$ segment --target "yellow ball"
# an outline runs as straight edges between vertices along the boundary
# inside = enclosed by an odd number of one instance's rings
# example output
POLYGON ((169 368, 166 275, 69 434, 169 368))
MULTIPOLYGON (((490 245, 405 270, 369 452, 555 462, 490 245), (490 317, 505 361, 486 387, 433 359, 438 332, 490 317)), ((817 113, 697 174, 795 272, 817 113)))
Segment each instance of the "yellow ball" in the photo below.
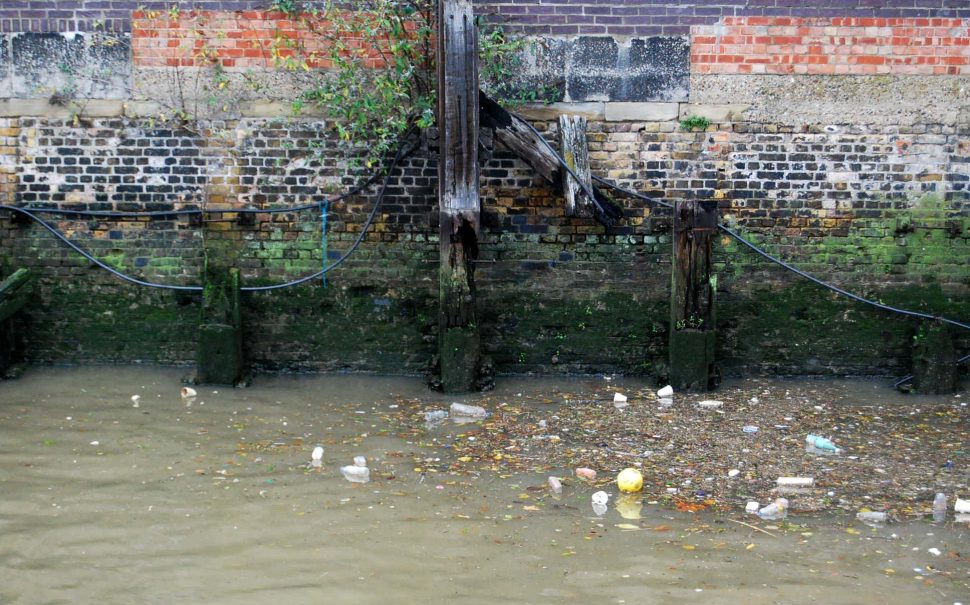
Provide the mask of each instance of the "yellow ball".
POLYGON ((637 469, 631 468, 626 468, 618 474, 616 481, 620 491, 629 493, 638 492, 642 489, 643 482, 643 478, 641 474, 637 469))

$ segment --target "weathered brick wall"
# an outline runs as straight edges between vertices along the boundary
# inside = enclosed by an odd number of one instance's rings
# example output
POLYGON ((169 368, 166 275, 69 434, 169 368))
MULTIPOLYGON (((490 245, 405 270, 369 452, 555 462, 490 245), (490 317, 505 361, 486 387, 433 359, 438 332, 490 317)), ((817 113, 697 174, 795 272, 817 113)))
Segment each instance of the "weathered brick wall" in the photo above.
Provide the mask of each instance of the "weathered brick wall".
MULTIPOLYGON (((970 9, 950 2, 771 2, 490 3, 526 31, 544 36, 545 53, 530 76, 557 80, 563 105, 531 110, 537 126, 556 140, 555 112, 586 113, 593 172, 664 201, 687 197, 719 199, 722 218, 779 256, 840 286, 889 303, 966 320, 970 313, 970 116, 965 93, 970 45, 970 9), (707 116, 713 123, 702 132, 686 132, 677 121, 688 116, 707 116)), ((223 117, 176 129, 146 116, 169 111, 163 100, 172 90, 171 61, 194 74, 185 22, 163 30, 134 27, 125 83, 102 93, 112 103, 60 106, 26 88, 16 94, 40 99, 27 105, 1 101, 0 154, 0 196, 10 203, 50 203, 90 209, 165 209, 200 205, 266 208, 314 202, 359 180, 323 118, 280 118, 280 108, 225 103, 223 117)), ((489 142, 482 168, 483 228, 477 279, 484 347, 504 371, 662 373, 666 351, 671 240, 669 210, 620 196, 624 219, 609 230, 588 219, 567 218, 562 200, 523 163, 489 142)), ((359 251, 321 283, 244 296, 247 355, 258 368, 419 372, 435 352, 437 283, 436 162, 433 134, 392 180, 385 204, 359 251)), ((717 241, 719 357, 728 373, 905 373, 915 323, 832 297, 723 238, 717 241)), ((28 316, 31 358, 40 361, 123 360, 192 361, 199 297, 123 284, 69 252, 39 228, 0 217, 0 265, 34 267, 42 278, 28 316)), ((320 214, 315 210, 258 216, 251 225, 232 215, 208 215, 202 225, 186 220, 57 220, 56 225, 102 260, 141 277, 167 283, 199 284, 203 243, 228 247, 248 286, 275 283, 317 271, 323 262, 320 214)), ((287 24, 278 15, 250 12, 216 15, 226 27, 214 46, 229 76, 268 65, 265 21, 287 24), (263 54, 247 58, 241 32, 257 32, 263 54)), ((374 201, 374 189, 330 208, 327 257, 332 261, 355 240, 374 201)), ((58 30, 40 17, 9 17, 12 11, 42 10, 32 2, 0 5, 0 18, 21 19, 17 31, 58 30)), ((54 50, 98 48, 62 38, 24 38, 54 50)), ((88 3, 82 10, 114 10, 123 3, 88 3)), ((269 79, 271 93, 285 99, 289 88, 269 79)), ((0 65, 11 79, 18 73, 17 60, 0 65)), ((128 31, 133 23, 120 18, 111 28, 128 31)), ((255 3, 231 3, 233 9, 252 9, 255 3)))

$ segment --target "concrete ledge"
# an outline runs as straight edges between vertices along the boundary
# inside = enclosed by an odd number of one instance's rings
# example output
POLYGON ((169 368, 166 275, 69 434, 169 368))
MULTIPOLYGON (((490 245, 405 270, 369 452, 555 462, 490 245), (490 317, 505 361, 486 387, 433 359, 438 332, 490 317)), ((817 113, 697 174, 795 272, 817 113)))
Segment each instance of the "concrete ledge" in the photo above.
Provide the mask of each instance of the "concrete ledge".
POLYGON ((605 121, 635 121, 639 122, 660 121, 674 121, 678 119, 680 108, 680 103, 655 103, 618 102, 605 104, 605 121))
POLYGON ((6 99, 0 100, 0 117, 18 117, 22 116, 60 118, 70 118, 76 115, 81 115, 91 117, 111 117, 123 115, 124 109, 124 102, 120 100, 102 100, 70 101, 64 104, 51 104, 47 98, 39 99, 6 99))
POLYGON ((515 112, 523 117, 532 120, 550 121, 558 119, 558 115, 578 115, 593 121, 600 121, 605 119, 605 104, 601 102, 591 102, 575 103, 562 102, 557 103, 538 105, 527 105, 515 112))
POLYGON ((679 119, 685 119, 691 117, 703 117, 717 123, 742 121, 745 113, 751 106, 743 104, 702 104, 688 103, 680 105, 680 110, 679 119))

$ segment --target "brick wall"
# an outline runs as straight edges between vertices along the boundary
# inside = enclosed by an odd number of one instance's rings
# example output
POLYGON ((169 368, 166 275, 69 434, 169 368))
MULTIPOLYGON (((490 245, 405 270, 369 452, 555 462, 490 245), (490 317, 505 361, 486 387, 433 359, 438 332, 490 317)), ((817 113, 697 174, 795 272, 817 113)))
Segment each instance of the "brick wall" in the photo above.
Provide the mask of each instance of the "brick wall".
POLYGON ((839 18, 816 19, 756 17, 728 17, 719 26, 699 26, 694 28, 691 49, 691 70, 696 73, 814 74, 835 75, 901 74, 960 75, 970 72, 970 22, 959 19, 839 18))
MULTIPOLYGON (((592 171, 658 199, 719 198, 722 218, 784 259, 852 291, 902 306, 962 318, 970 317, 970 137, 964 95, 969 9, 951 2, 771 2, 488 3, 527 31, 546 35, 552 74, 562 79, 563 100, 587 102, 556 109, 589 112, 592 171), (682 130, 679 117, 708 114, 713 123, 700 133, 682 130)), ((615 228, 565 216, 563 201, 524 164, 487 140, 482 170, 483 228, 477 279, 484 346, 502 371, 662 373, 666 351, 671 240, 669 211, 620 196, 624 218, 615 228)), ((110 116, 78 115, 42 100, 14 118, 0 117, 0 196, 13 203, 51 203, 91 209, 162 209, 201 205, 271 207, 312 202, 350 186, 360 177, 324 119, 241 117, 201 121, 189 130, 129 116, 125 89, 110 116)), ((322 283, 244 297, 246 352, 258 368, 419 373, 435 351, 437 280, 436 148, 433 132, 392 181, 387 200, 359 251, 322 283)), ((717 240, 719 357, 728 373, 905 373, 913 323, 836 298, 766 263, 727 239, 717 240)), ((41 278, 26 320, 33 361, 192 361, 199 297, 125 285, 69 252, 41 229, 0 216, 0 266, 33 266, 41 278)), ((202 225, 185 220, 56 221, 60 229, 104 261, 140 277, 169 283, 198 284, 203 244, 226 243, 248 286, 275 283, 314 272, 324 263, 318 211, 260 215, 249 225, 233 215, 209 216, 202 225)), ((154 78, 169 73, 173 58, 187 71, 194 68, 182 18, 165 28, 134 28, 132 86, 156 102, 164 94, 154 78)), ((224 34, 212 41, 229 72, 267 67, 267 31, 293 25, 275 15, 241 12, 218 16, 224 34)), ((332 261, 354 241, 374 200, 373 190, 330 208, 327 257, 332 261)), ((16 17, 19 30, 43 30, 46 17, 9 16, 41 5, 24 1, 0 5, 0 25, 16 17)), ((545 114, 534 121, 554 141, 557 127, 545 114)), ((118 2, 88 2, 83 10, 120 10, 118 2)), ((254 3, 219 3, 248 12, 254 3)), ((132 23, 119 17, 113 28, 127 30, 132 23)))

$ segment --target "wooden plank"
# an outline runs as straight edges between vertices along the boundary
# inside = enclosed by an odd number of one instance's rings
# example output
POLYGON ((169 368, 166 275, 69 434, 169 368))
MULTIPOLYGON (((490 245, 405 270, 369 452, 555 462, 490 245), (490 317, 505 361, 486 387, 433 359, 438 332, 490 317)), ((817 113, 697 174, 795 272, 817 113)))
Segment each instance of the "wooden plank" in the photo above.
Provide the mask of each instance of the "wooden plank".
POLYGON ((438 87, 439 165, 439 356, 442 389, 448 392, 473 391, 478 380, 480 361, 480 336, 476 314, 474 273, 478 252, 478 236, 480 224, 478 137, 480 122, 477 39, 472 3, 468 0, 440 0, 439 5, 439 23, 437 53, 438 87))
POLYGON ((715 308, 716 276, 713 270, 712 245, 717 228, 717 203, 713 201, 678 200, 675 204, 669 353, 670 359, 670 383, 680 390, 705 390, 715 387, 719 378, 714 358, 715 338, 715 308))
POLYGON ((594 208, 595 202, 586 194, 586 190, 593 191, 589 161, 587 137, 586 138, 587 120, 581 116, 559 115, 561 155, 574 174, 580 178, 578 182, 567 170, 562 170, 563 188, 567 216, 588 218, 594 216, 594 208))

